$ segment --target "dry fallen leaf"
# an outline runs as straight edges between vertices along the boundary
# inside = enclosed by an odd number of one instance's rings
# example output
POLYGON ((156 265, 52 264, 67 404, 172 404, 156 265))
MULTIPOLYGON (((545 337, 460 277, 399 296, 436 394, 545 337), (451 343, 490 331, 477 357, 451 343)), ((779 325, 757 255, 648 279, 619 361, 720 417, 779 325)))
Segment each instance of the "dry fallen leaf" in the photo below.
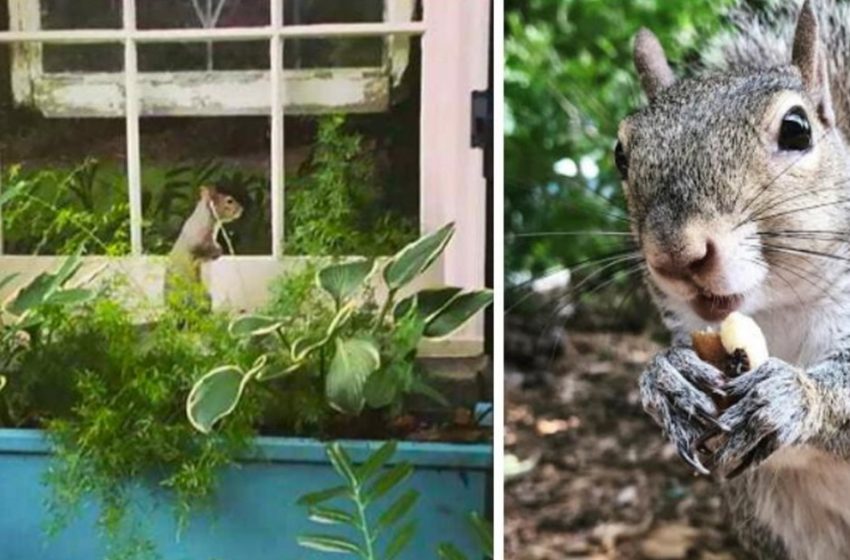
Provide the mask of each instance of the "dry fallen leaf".
POLYGON ((570 429, 577 428, 581 422, 577 417, 573 416, 568 419, 546 419, 542 418, 537 420, 535 427, 539 435, 551 435, 566 431, 570 429))
POLYGON ((649 560, 678 560, 685 559, 689 551, 693 546, 699 533, 695 528, 685 524, 677 523, 672 523, 657 527, 649 534, 642 544, 641 549, 642 554, 649 560))

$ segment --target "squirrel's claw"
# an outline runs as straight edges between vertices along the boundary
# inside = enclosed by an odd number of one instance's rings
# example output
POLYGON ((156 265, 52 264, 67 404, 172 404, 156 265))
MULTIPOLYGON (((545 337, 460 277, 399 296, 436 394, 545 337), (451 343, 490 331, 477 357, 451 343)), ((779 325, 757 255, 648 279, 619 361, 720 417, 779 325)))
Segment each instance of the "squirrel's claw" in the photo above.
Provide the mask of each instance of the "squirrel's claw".
MULTIPOLYGON (((801 373, 790 365, 777 359, 770 359, 756 370, 745 374, 729 383, 727 387, 730 397, 739 399, 720 416, 719 422, 730 428, 729 436, 713 451, 709 468, 724 473, 727 478, 732 478, 761 463, 780 447, 794 444, 801 440, 804 424, 808 409, 805 393, 800 381, 801 373)), ((703 443, 711 435, 709 430, 699 438, 698 443, 703 443)))
POLYGON ((710 472, 701 462, 694 450, 694 444, 702 432, 708 428, 724 430, 728 428, 717 420, 718 411, 715 403, 709 395, 721 390, 718 385, 722 379, 722 374, 711 366, 701 361, 691 349, 678 347, 670 349, 656 356, 641 377, 641 397, 644 408, 659 424, 684 460, 698 473, 706 475, 710 472))

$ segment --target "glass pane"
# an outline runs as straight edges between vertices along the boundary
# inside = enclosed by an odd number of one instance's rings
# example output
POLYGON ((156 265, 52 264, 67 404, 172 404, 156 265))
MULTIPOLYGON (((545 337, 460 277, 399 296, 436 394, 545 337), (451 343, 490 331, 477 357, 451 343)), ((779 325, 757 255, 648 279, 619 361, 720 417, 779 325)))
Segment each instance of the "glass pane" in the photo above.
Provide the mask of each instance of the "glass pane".
POLYGON ((140 44, 138 48, 139 58, 139 68, 141 72, 224 70, 269 70, 269 41, 253 41, 251 42, 184 43, 140 44))
POLYGON ((125 124, 122 118, 46 118, 35 108, 17 104, 11 93, 9 63, 10 48, 3 46, 0 50, 0 122, 5 123, 0 129, 0 189, 7 191, 14 188, 17 194, 2 208, 4 250, 6 254, 72 254, 82 247, 89 254, 125 254, 129 252, 129 220, 128 193, 125 175, 125 124))
POLYGON ((384 0, 359 0, 355 2, 348 0, 290 0, 283 3, 285 25, 296 25, 324 23, 361 22, 379 22, 383 20, 384 0))
MULTIPOLYGON (((41 28, 46 29, 84 29, 117 28, 122 27, 122 0, 39 0, 41 11, 41 28)), ((37 0, 27 0, 33 2, 37 0)))
MULTIPOLYGON (((293 39, 287 41, 287 47, 284 52, 284 68, 300 69, 338 67, 373 67, 382 65, 384 47, 384 39, 380 37, 309 39, 293 39)), ((301 25, 327 23, 358 23, 383 21, 384 4, 382 0, 364 0, 357 2, 351 2, 347 0, 297 0, 284 3, 284 25, 301 25)))
POLYGON ((269 0, 141 0, 137 4, 137 24, 140 29, 169 28, 200 28, 264 26, 269 24, 269 0))
POLYGON ((389 255, 416 237, 419 227, 419 142, 420 94, 419 48, 414 44, 411 53, 411 60, 402 86, 392 93, 393 103, 382 113, 290 116, 285 119, 286 153, 285 252, 289 254, 330 255, 389 255))
POLYGON ((288 69, 300 69, 346 67, 380 67, 383 61, 385 40, 379 37, 366 37, 362 38, 298 39, 287 40, 284 52, 284 67, 288 69))
MULTIPOLYGON (((231 197, 242 210, 238 217, 224 226, 225 234, 217 239, 225 254, 229 253, 228 237, 235 255, 265 255, 271 252, 269 169, 269 123, 267 117, 240 117, 236 118, 144 118, 141 122, 141 137, 144 227, 143 242, 147 254, 167 254, 176 246, 181 230, 201 201, 202 187, 210 187, 219 195, 231 197)), ((203 205, 198 219, 190 227, 206 227, 211 216, 203 205)), ((225 205, 222 197, 221 218, 226 220, 232 206, 225 205)))
POLYGON ((48 44, 43 46, 43 68, 46 73, 123 72, 123 58, 124 50, 122 46, 113 44, 79 45, 64 45, 48 44))

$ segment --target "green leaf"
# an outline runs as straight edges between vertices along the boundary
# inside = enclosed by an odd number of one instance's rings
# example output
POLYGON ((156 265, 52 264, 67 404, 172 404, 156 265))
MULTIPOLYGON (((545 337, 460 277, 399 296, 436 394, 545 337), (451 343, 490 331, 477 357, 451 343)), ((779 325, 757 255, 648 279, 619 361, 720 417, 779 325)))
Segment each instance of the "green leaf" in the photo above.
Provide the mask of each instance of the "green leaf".
POLYGON ((361 482, 358 477, 354 466, 348 455, 338 442, 334 442, 326 446, 326 452, 332 465, 342 478, 344 478, 352 489, 359 488, 361 482))
POLYGON ((348 488, 344 486, 338 486, 302 495, 296 503, 303 506, 313 506, 346 494, 348 492, 348 488))
POLYGON ((51 296, 47 298, 47 303, 53 305, 57 305, 69 307, 87 302, 93 298, 95 293, 90 290, 81 288, 71 288, 54 292, 51 296))
POLYGON ((477 313, 489 305, 494 298, 491 290, 482 290, 462 294, 454 298, 428 321, 424 335, 429 338, 441 338, 449 335, 461 327, 477 313))
POLYGON ((399 463, 384 473, 370 486, 365 495, 365 502, 370 503, 379 499, 412 475, 414 469, 412 465, 408 463, 399 463))
POLYGON ((317 275, 320 286, 334 298, 338 305, 352 295, 363 286, 374 267, 373 261, 368 259, 360 259, 343 263, 330 265, 320 270, 317 275))
POLYGON ((364 394, 367 405, 371 408, 383 408, 393 403, 396 399, 399 392, 400 380, 395 369, 385 367, 378 370, 367 379, 364 389, 364 394))
POLYGON ((325 524, 342 524, 357 527, 357 523, 353 515, 346 511, 336 508, 318 506, 310 507, 309 518, 313 522, 325 524))
POLYGON ((422 395, 429 398, 438 404, 448 407, 450 403, 446 397, 429 385, 423 380, 417 377, 415 377, 411 386, 411 391, 422 395))
POLYGON ((397 557, 405 549, 412 539, 415 533, 416 529, 415 521, 411 521, 401 528, 395 535, 386 548, 384 558, 386 560, 392 560, 397 557))
POLYGON ((27 181, 19 181, 13 185, 9 188, 3 189, 0 193, 0 207, 14 198, 20 194, 29 184, 27 181))
POLYGON ((82 265, 82 247, 73 255, 68 257, 61 266, 54 276, 54 284, 53 289, 56 289, 60 286, 65 284, 70 278, 74 276, 82 265))
POLYGON ((6 276, 0 279, 0 290, 2 290, 7 285, 18 277, 19 275, 18 273, 14 273, 6 276))
POLYGON ((189 420, 194 427, 204 433, 210 433, 215 422, 231 413, 236 407, 244 389, 245 382, 251 378, 243 373, 238 366, 222 366, 207 373, 195 383, 186 402, 186 409, 189 420))
POLYGON ((281 322, 274 318, 258 315, 244 315, 234 319, 229 325, 228 330, 231 335, 235 337, 248 337, 259 336, 271 333, 281 326, 281 322))
POLYGON ((356 554, 362 556, 364 554, 360 547, 350 540, 342 537, 327 535, 301 535, 297 537, 297 541, 300 546, 325 552, 356 554))
POLYGON ((394 455, 397 448, 397 443, 390 439, 383 444, 366 459, 361 465, 357 467, 357 472, 358 478, 362 481, 367 481, 394 455))
POLYGON ((427 269, 442 252, 454 233, 454 224, 450 223, 430 234, 426 235, 409 244, 390 259, 383 271, 384 279, 390 291, 395 291, 407 284, 427 269))
POLYGON ((460 293, 462 289, 458 287, 445 287, 433 289, 424 289, 398 302, 394 310, 394 316, 397 321, 408 313, 411 307, 415 304, 420 316, 427 320, 429 318, 441 309, 460 293))
POLYGON ((419 492, 413 489, 409 489, 396 499, 390 507, 381 514, 376 523, 376 529, 381 530, 395 524, 410 511, 417 501, 419 497, 419 492))
POLYGON ((361 412, 365 404, 364 388, 368 377, 380 367, 380 354, 374 343, 365 339, 336 339, 336 350, 328 371, 325 382, 326 393, 330 406, 344 413, 355 415, 361 412))
POLYGON ((2 390, 5 386, 7 382, 7 380, 5 376, 0 375, 0 390, 2 390))
POLYGON ((53 285, 54 275, 46 273, 42 273, 37 276, 28 284, 24 286, 6 303, 5 308, 8 313, 19 316, 39 305, 44 301, 49 294, 53 285))
POLYGON ((453 544, 444 542, 438 545, 438 555, 441 560, 468 560, 467 556, 464 554, 453 544))
POLYGON ((494 554, 494 538, 492 524, 482 518, 478 512, 472 512, 469 517, 470 525, 471 525, 477 541, 481 549, 488 558, 493 558, 494 554))

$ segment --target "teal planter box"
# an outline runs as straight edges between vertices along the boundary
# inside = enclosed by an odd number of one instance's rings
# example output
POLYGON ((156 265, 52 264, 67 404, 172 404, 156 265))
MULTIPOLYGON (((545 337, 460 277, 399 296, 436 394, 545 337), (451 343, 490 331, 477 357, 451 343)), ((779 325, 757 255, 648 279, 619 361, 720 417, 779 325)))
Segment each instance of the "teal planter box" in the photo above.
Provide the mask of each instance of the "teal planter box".
MULTIPOLYGON (((139 489, 134 515, 165 560, 273 560, 343 558, 338 554, 327 554, 299 547, 295 541, 297 534, 342 531, 340 526, 319 525, 308 520, 304 508, 294 503, 302 494, 341 483, 326 458, 323 443, 311 439, 258 437, 255 456, 222 473, 217 494, 217 504, 212 511, 196 514, 178 540, 174 511, 166 495, 154 489, 139 489)), ((0 560, 96 560, 104 557, 107 547, 95 525, 96 505, 89 503, 67 529, 51 539, 43 533, 47 517, 44 504, 50 490, 42 484, 42 477, 52 458, 49 445, 43 433, 35 430, 0 429, 0 560)), ((421 493, 418 503, 410 517, 417 519, 417 534, 401 558, 413 560, 435 560, 437 543, 452 541, 474 559, 482 557, 466 522, 469 512, 489 513, 492 484, 492 446, 402 442, 393 461, 408 461, 416 467, 412 479, 396 491, 412 487, 421 493)), ((355 461, 362 461, 380 442, 349 441, 341 443, 355 461)), ((392 495, 378 503, 389 505, 392 495)))

